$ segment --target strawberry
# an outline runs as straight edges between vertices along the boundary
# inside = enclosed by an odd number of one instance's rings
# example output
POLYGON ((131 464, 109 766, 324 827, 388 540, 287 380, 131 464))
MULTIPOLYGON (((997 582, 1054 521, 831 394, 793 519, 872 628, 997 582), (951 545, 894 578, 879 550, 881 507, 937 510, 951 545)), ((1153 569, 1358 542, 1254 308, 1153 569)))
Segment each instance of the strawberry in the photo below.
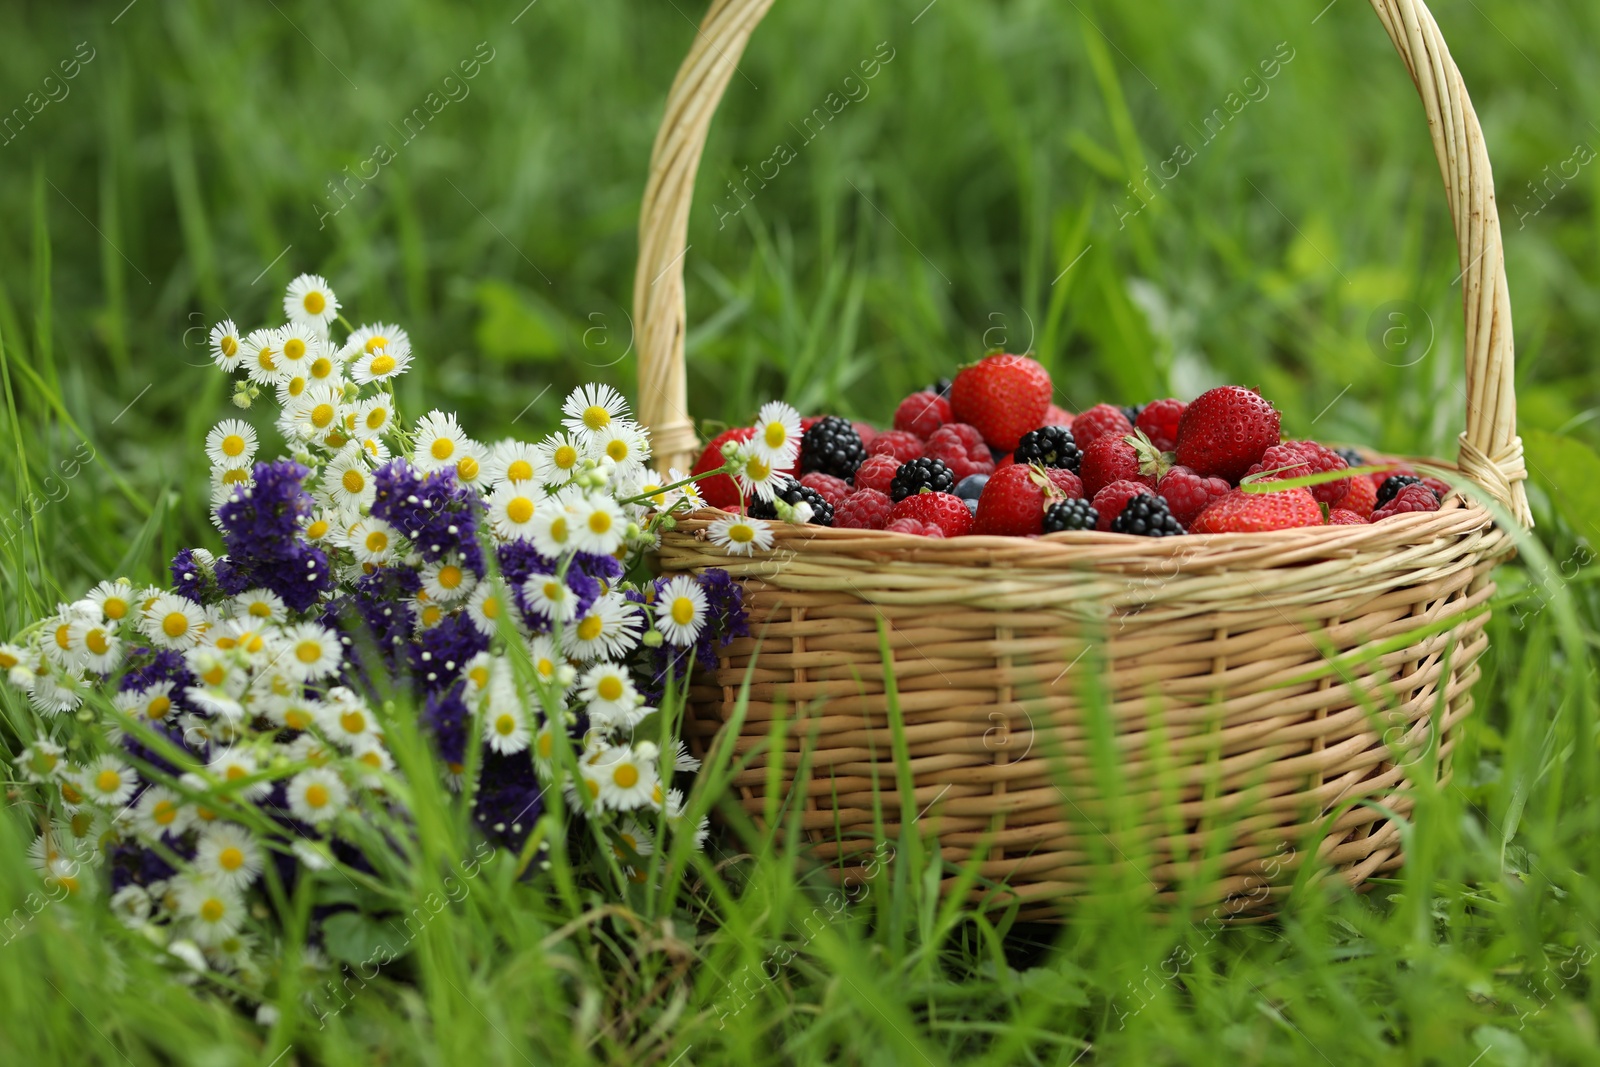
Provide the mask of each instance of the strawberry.
POLYGON ((841 529, 884 529, 894 505, 886 493, 873 489, 859 489, 843 499, 835 508, 834 527, 841 529))
POLYGON ((935 524, 929 523, 910 517, 903 517, 889 523, 885 528, 889 532, 936 538, 943 538, 944 534, 941 528, 935 524))
POLYGON ((1374 511, 1371 517, 1371 522, 1376 523, 1395 516, 1408 513, 1437 511, 1441 503, 1434 491, 1424 484, 1416 483, 1404 487, 1388 502, 1374 511))
POLYGON ((1269 447, 1278 443, 1282 416, 1258 393, 1240 386, 1217 387, 1203 394, 1188 405, 1179 422, 1176 445, 1176 461, 1204 476, 1217 476, 1236 484, 1269 447))
POLYGON ((799 479, 800 484, 815 491, 828 503, 835 506, 853 491, 848 482, 835 476, 819 472, 809 472, 799 479))
MULTIPOLYGON (((1341 507, 1337 507, 1331 510, 1326 524, 1331 526, 1336 525, 1367 525, 1369 520, 1357 512, 1341 507)), ((1366 481, 1366 479, 1355 479, 1359 481, 1366 481)))
POLYGON ((1012 451, 1025 433, 1040 426, 1050 403, 1052 387, 1049 375, 1039 363, 1024 356, 997 353, 962 369, 953 382, 950 404, 955 420, 975 426, 990 445, 1003 452, 1012 451))
MULTIPOLYGON (((721 450, 724 444, 731 442, 743 443, 751 438, 755 432, 753 427, 727 429, 711 441, 693 467, 691 474, 698 475, 723 467, 725 460, 721 450)), ((725 510, 733 510, 739 507, 741 498, 737 485, 729 475, 724 474, 702 480, 697 483, 702 497, 709 505, 725 510)))
POLYGON ((1334 507, 1352 512, 1366 520, 1377 505, 1377 488, 1369 477, 1358 476, 1347 479, 1348 487, 1343 496, 1335 503, 1334 507))
POLYGON ((1072 496, 1081 496, 1081 484, 1071 471, 1014 464, 996 471, 985 486, 979 499, 975 522, 971 532, 978 534, 1027 536, 1042 534, 1045 508, 1049 503, 1072 496))
POLYGON ((952 494, 936 492, 922 492, 906 498, 893 506, 889 519, 890 524, 902 519, 910 518, 937 527, 945 538, 959 537, 971 532, 974 520, 964 501, 952 494))
MULTIPOLYGON (((1258 462, 1251 465, 1245 476, 1261 474, 1264 481, 1284 480, 1347 469, 1348 465, 1344 458, 1322 445, 1308 441, 1285 441, 1269 447, 1258 462)), ((1333 506, 1344 496, 1350 484, 1350 479, 1345 478, 1308 487, 1317 501, 1333 506)))
POLYGON ((1042 426, 1059 426, 1071 429, 1074 422, 1075 416, 1053 403, 1047 407, 1042 426))
POLYGON ((1322 512, 1310 491, 1302 487, 1263 493, 1234 490, 1209 505, 1190 526, 1191 533, 1250 533, 1323 525, 1322 512))
POLYGON ((1146 434, 1157 449, 1164 452, 1173 451, 1176 446, 1178 424, 1187 405, 1176 399, 1169 398, 1157 400, 1145 405, 1135 421, 1135 426, 1146 434))
POLYGON ((877 455, 870 457, 858 467, 854 476, 853 483, 857 490, 871 489, 888 494, 893 477, 901 465, 900 461, 889 455, 877 455))
POLYGON ((1166 499, 1173 516, 1187 528, 1199 514, 1214 500, 1230 492, 1232 487, 1223 479, 1202 477, 1189 468, 1175 465, 1158 482, 1156 488, 1158 495, 1166 499))
POLYGON ((924 440, 942 425, 952 421, 951 403, 942 396, 933 392, 924 390, 910 395, 900 403, 893 418, 893 428, 898 431, 910 433, 924 440))
POLYGON ((1083 453, 1079 471, 1086 492, 1092 496, 1107 485, 1120 480, 1141 481, 1153 489, 1166 467, 1161 455, 1143 434, 1137 432, 1124 437, 1108 434, 1097 437, 1083 453))
POLYGON ((890 430, 876 436, 873 442, 868 448, 869 455, 889 455, 903 463, 922 457, 925 452, 923 439, 913 432, 898 430, 890 430))
POLYGON ((1107 404, 1098 404, 1075 417, 1071 427, 1075 441, 1080 449, 1086 451, 1089 445, 1102 436, 1113 435, 1119 438, 1132 433, 1134 428, 1127 416, 1120 408, 1107 404))
POLYGON ((1128 480, 1121 480, 1113 482, 1099 490, 1092 498, 1092 504, 1098 516, 1096 529, 1102 532, 1110 532, 1111 525, 1134 496, 1153 493, 1151 487, 1140 481, 1128 480))
POLYGON ((926 442, 926 455, 944 462, 951 470, 957 483, 973 474, 991 474, 995 468, 994 460, 980 433, 975 427, 962 423, 947 423, 936 431, 926 442))

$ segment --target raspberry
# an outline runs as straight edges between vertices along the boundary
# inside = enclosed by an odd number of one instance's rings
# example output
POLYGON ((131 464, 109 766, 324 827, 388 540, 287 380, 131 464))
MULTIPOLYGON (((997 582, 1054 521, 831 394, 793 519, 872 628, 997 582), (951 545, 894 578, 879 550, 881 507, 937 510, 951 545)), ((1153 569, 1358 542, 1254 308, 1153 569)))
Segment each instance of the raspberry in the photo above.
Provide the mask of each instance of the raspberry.
POLYGON ((851 426, 856 430, 864 445, 870 448, 876 437, 878 432, 870 425, 864 422, 852 420, 851 426))
POLYGON ((1183 535, 1184 529, 1171 513, 1163 497, 1140 494, 1131 498, 1111 524, 1111 532, 1150 537, 1162 537, 1183 535))
POLYGON ((893 428, 898 431, 910 433, 924 440, 942 425, 953 420, 950 402, 935 392, 924 391, 911 394, 900 403, 893 418, 893 428))
POLYGON ((1075 498, 1058 502, 1050 505, 1046 511, 1043 526, 1045 533, 1073 530, 1094 530, 1098 522, 1098 513, 1089 501, 1081 498, 1075 498))
POLYGON ((1098 438, 1086 448, 1079 469, 1086 491, 1092 495, 1107 485, 1119 480, 1142 481, 1153 489, 1164 470, 1163 458, 1142 434, 1137 432, 1126 438, 1108 434, 1098 438))
POLYGON ((1453 491, 1453 487, 1443 480, 1433 477, 1422 477, 1422 483, 1432 490, 1441 501, 1453 491))
POLYGON ((1013 462, 1035 463, 1048 467, 1065 468, 1079 473, 1082 455, 1071 429, 1060 426, 1048 425, 1025 434, 1013 454, 1013 462))
POLYGON ((1039 426, 1050 404, 1052 387, 1049 375, 1039 363, 1024 356, 997 353, 959 371, 952 387, 950 404, 955 420, 975 426, 990 445, 1003 451, 1012 451, 1025 433, 1039 426))
POLYGON ((1234 490, 1207 507, 1190 526, 1190 533, 1257 533, 1298 527, 1319 526, 1323 524, 1322 512, 1315 499, 1305 487, 1261 493, 1234 490))
POLYGON ((1348 479, 1348 487, 1343 497, 1335 503, 1335 508, 1352 512, 1366 520, 1377 505, 1377 488, 1370 478, 1358 476, 1348 479))
POLYGON ((1059 426, 1070 429, 1073 424, 1075 417, 1064 409, 1052 403, 1047 408, 1042 425, 1047 426, 1059 426))
MULTIPOLYGON (((1332 510, 1329 515, 1326 525, 1368 525, 1368 519, 1356 512, 1345 508, 1339 507, 1332 510)), ((1356 479, 1361 482, 1367 479, 1356 479)))
POLYGON ((884 529, 894 504, 885 493, 874 489, 859 489, 845 498, 835 509, 834 524, 835 528, 854 529, 884 529))
POLYGON ((1154 401, 1146 405, 1139 413, 1134 425, 1146 434, 1158 450, 1165 452, 1173 451, 1176 446, 1178 424, 1187 405, 1176 399, 1169 398, 1154 401))
POLYGON ((1114 435, 1119 438, 1132 433, 1134 428, 1124 412, 1109 404, 1097 404, 1074 418, 1071 428, 1078 448, 1085 452, 1093 442, 1103 436, 1114 435))
POLYGON ((994 461, 979 431, 974 427, 961 423, 947 423, 927 439, 925 455, 944 463, 949 468, 958 482, 974 474, 991 474, 995 468, 994 461))
POLYGON ((802 473, 817 471, 846 479, 850 478, 866 457, 866 451, 860 436, 850 422, 838 416, 825 416, 803 433, 800 468, 802 473))
MULTIPOLYGON (((1267 472, 1262 479, 1266 481, 1285 480, 1346 469, 1347 465, 1343 458, 1324 446, 1311 441, 1286 441, 1272 446, 1265 450, 1259 461, 1249 467, 1245 476, 1267 472)), ((1346 478, 1307 487, 1320 503, 1335 505, 1346 493, 1350 480, 1346 478)))
POLYGON ((857 470, 853 482, 856 490, 872 489, 888 495, 894 475, 902 464, 891 456, 879 455, 868 458, 857 470))
POLYGON ((943 538, 944 534, 941 528, 934 524, 925 522, 911 517, 902 517, 889 523, 885 528, 889 532, 937 538, 943 538))
POLYGON ((1431 489, 1425 485, 1418 483, 1404 486, 1394 496, 1391 500, 1374 511, 1371 520, 1373 524, 1401 514, 1421 512, 1433 512, 1439 509, 1440 501, 1431 489))
POLYGON ((1113 482, 1094 494, 1092 504, 1098 515, 1096 529, 1102 532, 1109 532, 1112 522, 1134 496, 1153 493, 1152 488, 1142 482, 1127 480, 1113 482))
POLYGON ((900 466, 891 483, 889 496, 897 502, 925 490, 933 492, 950 493, 955 484, 955 478, 949 467, 938 460, 925 457, 900 466))
POLYGON ((1267 449, 1279 441, 1281 415, 1258 393, 1240 386, 1223 386, 1206 392, 1189 404, 1180 419, 1175 450, 1177 463, 1187 466, 1204 476, 1217 476, 1236 483, 1267 449))
POLYGON ((869 455, 891 455, 902 464, 921 457, 925 454, 923 440, 914 433, 900 430, 893 430, 877 435, 868 451, 869 455))
POLYGON ((1399 491, 1407 486, 1421 483, 1422 479, 1418 476, 1407 474, 1390 475, 1379 485, 1376 495, 1376 506, 1381 507, 1387 504, 1395 498, 1399 491))
POLYGON ((1018 536, 1036 535, 1043 532, 1044 511, 1048 504, 1061 499, 1081 496, 1081 486, 1076 475, 1069 471, 1014 464, 994 472, 980 495, 973 533, 1018 536))
POLYGON ((923 492, 906 498, 895 505, 890 515, 890 524, 907 517, 937 527, 946 538, 963 536, 971 531, 974 520, 964 501, 948 493, 938 492, 923 492))
POLYGON ((1160 479, 1156 487, 1157 493, 1166 500, 1173 516, 1186 527, 1214 500, 1229 493, 1232 487, 1225 480, 1218 478, 1205 478, 1186 467, 1176 466, 1160 479))
MULTIPOLYGON (((692 469, 692 474, 699 475, 721 468, 726 460, 721 451, 723 445, 729 442, 743 443, 751 438, 755 432, 753 427, 732 428, 715 437, 708 445, 692 469)), ((703 499, 711 506, 729 511, 737 509, 741 502, 741 495, 735 482, 729 475, 722 474, 696 482, 703 499)))
POLYGON ((844 480, 831 475, 815 472, 803 475, 800 479, 800 483, 816 492, 831 505, 835 506, 852 491, 850 484, 844 480))
MULTIPOLYGON (((810 524, 830 527, 834 524, 835 512, 833 506, 818 492, 789 477, 776 488, 776 498, 792 505, 806 503, 812 510, 812 517, 808 520, 810 524)), ((749 514, 754 517, 771 520, 779 518, 774 502, 762 500, 758 498, 751 503, 749 514)))

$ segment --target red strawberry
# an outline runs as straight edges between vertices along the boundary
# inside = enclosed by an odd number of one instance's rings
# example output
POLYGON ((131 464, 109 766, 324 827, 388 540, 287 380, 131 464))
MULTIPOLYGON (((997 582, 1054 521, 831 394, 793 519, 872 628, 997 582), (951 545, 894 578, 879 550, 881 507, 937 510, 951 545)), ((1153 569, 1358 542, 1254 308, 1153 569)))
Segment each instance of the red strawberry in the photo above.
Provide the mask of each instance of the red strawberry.
POLYGON ((1075 416, 1058 406, 1052 403, 1047 408, 1044 419, 1041 425, 1046 426, 1061 426, 1070 428, 1074 425, 1075 416))
POLYGON ((1344 495, 1335 503, 1335 508, 1350 511, 1362 517, 1364 522, 1370 516, 1377 503, 1377 488, 1369 477, 1356 476, 1347 480, 1348 487, 1344 495))
MULTIPOLYGON (((1286 441, 1272 446, 1264 452, 1260 461, 1251 465, 1245 476, 1262 474, 1265 481, 1284 480, 1346 469, 1349 465, 1345 459, 1324 446, 1311 441, 1286 441)), ((1346 478, 1307 487, 1320 503, 1335 505, 1346 494, 1351 480, 1346 478)))
POLYGON ((857 490, 872 489, 888 494, 893 477, 901 463, 891 455, 871 456, 858 467, 853 478, 853 484, 857 490))
POLYGON ((894 504, 886 493, 873 489, 859 489, 842 500, 835 508, 834 527, 845 529, 884 529, 894 504))
POLYGON ((1218 476, 1236 484, 1269 447, 1278 443, 1282 416, 1258 393, 1240 386, 1222 386, 1206 392, 1189 404, 1180 419, 1175 452, 1177 462, 1205 476, 1218 476))
POLYGON ((1189 468, 1176 465, 1160 479, 1156 487, 1158 494, 1168 501, 1169 510, 1186 529, 1212 501, 1231 492, 1231 486, 1223 479, 1202 477, 1189 468))
POLYGON ((1107 434, 1094 440, 1083 452, 1079 470, 1086 493, 1092 495, 1113 482, 1122 480, 1141 481, 1153 489, 1164 470, 1162 457, 1146 439, 1136 435, 1123 437, 1107 434))
POLYGON ((1135 426, 1147 435, 1157 449, 1164 452, 1173 451, 1176 446, 1178 424, 1187 405, 1176 399, 1159 399, 1148 404, 1140 411, 1135 426))
POLYGON ((955 420, 975 426, 990 445, 1001 451, 1013 451, 1024 434, 1040 426, 1050 403, 1052 387, 1049 375, 1039 363, 1024 356, 997 353, 961 370, 952 384, 950 404, 955 420))
POLYGON ((1209 505, 1191 524, 1190 533, 1250 533, 1323 525, 1322 512, 1310 491, 1302 487, 1263 493, 1234 490, 1209 505))
POLYGON ((942 425, 952 421, 951 403, 942 396, 930 391, 921 391, 906 397, 897 408, 893 420, 894 430, 910 433, 924 440, 942 425))
POLYGON ((941 528, 935 524, 908 517, 904 517, 891 522, 884 528, 890 532, 936 538, 943 538, 944 534, 941 528))
POLYGON ((1438 511, 1441 503, 1431 488, 1422 483, 1413 483, 1402 488, 1393 499, 1372 513, 1371 522, 1376 523, 1401 514, 1438 511))
POLYGON ((981 534, 1020 536, 1037 535, 1043 533, 1043 514, 1048 501, 1067 497, 1078 481, 1071 471, 1039 468, 1021 464, 1013 464, 997 471, 993 474, 980 495, 975 523, 971 532, 981 534))
MULTIPOLYGON (((1356 512, 1345 508, 1339 507, 1332 510, 1329 515, 1326 525, 1368 525, 1368 519, 1356 512)), ((1366 481, 1366 479, 1355 479, 1359 481, 1366 481)))
POLYGON ((948 423, 937 430, 926 442, 926 456, 938 459, 951 469, 957 484, 963 479, 973 474, 991 474, 995 468, 993 457, 981 434, 975 427, 962 423, 948 423))
POLYGON ((809 472, 799 479, 800 484, 816 491, 830 504, 835 506, 853 491, 851 485, 843 479, 820 472, 809 472))
POLYGON ((1132 433, 1134 428, 1120 408, 1107 404, 1098 404, 1075 417, 1071 427, 1074 439, 1081 451, 1103 436, 1113 435, 1119 438, 1132 433))
POLYGON ((963 500, 949 493, 923 492, 908 497, 896 504, 890 515, 890 524, 898 520, 908 518, 917 520, 937 527, 945 538, 959 537, 970 533, 975 520, 963 500))
POLYGON ((1109 532, 1112 523, 1134 496, 1153 493, 1151 487, 1140 481, 1122 480, 1113 482, 1099 490, 1092 498, 1092 505, 1098 514, 1097 531, 1109 532))
MULTIPOLYGON (((721 451, 723 445, 731 441, 741 443, 750 439, 754 434, 754 427, 728 429, 711 441, 695 464, 691 473, 697 475, 720 468, 726 460, 721 451)), ((741 498, 737 485, 730 476, 723 474, 696 482, 702 496, 709 505, 725 510, 735 510, 740 504, 741 498)))
POLYGON ((902 464, 921 457, 926 453, 922 438, 911 432, 899 430, 891 430, 877 435, 868 450, 869 455, 890 455, 902 464))

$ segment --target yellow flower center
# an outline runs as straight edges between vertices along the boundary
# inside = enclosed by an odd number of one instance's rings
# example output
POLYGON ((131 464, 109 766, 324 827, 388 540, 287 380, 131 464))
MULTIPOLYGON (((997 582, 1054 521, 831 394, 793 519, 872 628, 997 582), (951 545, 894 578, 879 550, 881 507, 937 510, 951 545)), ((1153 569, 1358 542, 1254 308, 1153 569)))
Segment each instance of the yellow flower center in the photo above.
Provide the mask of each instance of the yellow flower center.
POLYGON ((220 339, 219 346, 220 350, 225 358, 232 358, 238 353, 238 341, 233 335, 226 335, 220 339))
POLYGON ((508 519, 519 525, 524 524, 531 520, 535 510, 535 505, 529 498, 520 496, 513 499, 508 503, 506 511, 508 519))
POLYGON ((525 460, 518 459, 508 465, 506 475, 507 479, 512 482, 519 482, 531 480, 533 476, 532 465, 525 460))
POLYGON ((334 366, 331 360, 326 356, 317 358, 312 364, 309 372, 312 378, 321 380, 330 377, 334 370, 334 366))
POLYGON ((85 643, 91 652, 97 655, 105 655, 109 649, 109 640, 106 634, 102 629, 97 628, 91 630, 86 634, 85 643))
POLYGON ((389 542, 387 535, 381 531, 371 531, 365 541, 367 551, 374 553, 380 553, 387 550, 389 542))
POLYGON ((111 793, 117 790, 122 783, 122 777, 117 770, 106 768, 97 774, 95 780, 95 786, 101 793, 111 793))
POLYGON ((681 626, 686 626, 692 621, 695 615, 695 603, 688 597, 678 597, 673 602, 670 609, 670 616, 675 623, 681 626))
POLYGON ((365 489, 365 477, 359 470, 352 468, 345 471, 341 479, 342 486, 349 494, 359 494, 365 489))
POLYGON ((437 581, 440 587, 446 590, 453 590, 459 587, 463 580, 463 571, 455 565, 444 565, 438 572, 437 581))
POLYGON ((220 921, 224 917, 226 910, 224 903, 216 897, 206 898, 199 908, 199 916, 204 922, 213 923, 220 921))
POLYGON ((623 694, 624 688, 621 680, 614 676, 608 675, 600 680, 596 688, 597 695, 607 701, 617 701, 623 694))
POLYGON ((231 434, 224 437, 221 443, 221 450, 226 456, 233 457, 239 456, 245 451, 246 442, 243 436, 236 434, 231 434))
POLYGON ((371 360, 370 369, 370 374, 375 377, 380 377, 393 372, 397 364, 396 360, 385 352, 381 352, 371 360))
POLYGON ((382 758, 377 750, 373 749, 367 751, 358 757, 358 761, 376 770, 381 770, 383 767, 382 758))
POLYGON ((320 783, 313 783, 304 790, 303 799, 308 807, 319 809, 327 805, 331 799, 328 788, 320 783))
POLYGON ((552 521, 550 529, 550 533, 551 539, 558 543, 564 543, 568 540, 569 532, 567 521, 563 515, 552 521))
POLYGON ((273 350, 268 347, 263 347, 258 352, 257 360, 260 368, 269 371, 275 371, 277 367, 273 358, 273 350))
POLYGON ((364 714, 358 710, 351 710, 343 713, 340 718, 341 728, 351 735, 363 733, 366 728, 366 722, 364 714))
POLYGON ((296 646, 296 657, 301 663, 310 664, 317 662, 322 656, 323 650, 320 642, 313 640, 303 640, 296 646))
POLYGON ((246 613, 252 617, 261 619, 270 618, 272 611, 271 606, 267 603, 263 601, 251 602, 246 613))
POLYGON ((386 423, 388 416, 387 408, 380 406, 376 406, 368 411, 365 421, 366 428, 376 431, 386 423))
POLYGON ((492 620, 497 619, 500 611, 497 597, 491 596, 485 598, 480 605, 480 609, 485 618, 492 620))
POLYGON ((592 641, 599 637, 603 630, 604 626, 603 620, 598 616, 587 616, 577 626, 577 635, 581 640, 592 641))
POLYGON ((751 480, 758 483, 767 480, 771 474, 771 468, 761 457, 751 457, 747 463, 746 469, 747 475, 751 480))
POLYGON ((320 291, 313 290, 306 293, 303 299, 303 306, 307 313, 313 315, 321 315, 326 307, 326 299, 320 291))
POLYGON ((298 731, 302 731, 310 727, 311 721, 310 713, 304 709, 296 708, 285 712, 285 723, 288 728, 298 731))
POLYGON ((178 813, 177 805, 170 800, 161 799, 152 808, 152 821, 161 826, 170 826, 175 820, 178 813))
POLYGON ((507 713, 501 715, 496 719, 495 726, 496 732, 502 736, 509 736, 515 732, 517 725, 515 717, 507 713))
POLYGON ((605 407, 598 405, 590 405, 583 413, 582 420, 585 426, 592 431, 598 431, 608 426, 611 420, 611 415, 605 407))
POLYGON ((226 781, 237 781, 246 777, 248 772, 244 766, 237 764, 231 764, 225 770, 223 776, 226 781))
POLYGON ((536 750, 540 758, 549 759, 553 754, 553 734, 547 730, 540 733, 536 741, 536 750))
POLYGON ((613 781, 619 788, 630 789, 638 783, 640 775, 636 767, 628 763, 622 763, 613 771, 613 781))
POLYGON ((787 442, 787 431, 783 424, 776 422, 771 422, 767 427, 764 434, 765 443, 771 448, 776 449, 781 447, 787 442))
POLYGON ((103 604, 103 612, 107 618, 115 621, 120 620, 127 615, 130 605, 126 600, 118 597, 108 597, 103 604))
POLYGON ((430 447, 430 452, 433 458, 441 461, 446 460, 455 452, 455 446, 453 441, 445 437, 441 437, 434 440, 430 447))
POLYGON ((81 803, 83 799, 82 793, 70 783, 63 783, 61 790, 63 800, 67 803, 74 804, 81 803))
POLYGON ((478 476, 481 469, 477 460, 471 456, 465 456, 458 462, 456 467, 458 478, 465 482, 474 481, 478 476))
POLYGON ((443 610, 437 605, 428 605, 421 611, 421 621, 425 627, 432 627, 438 624, 442 620, 443 610))
POLYGON ((365 343, 364 349, 367 354, 371 354, 382 349, 386 349, 389 345, 389 339, 382 336, 374 336, 365 343))
POLYGON ((217 665, 202 673, 201 677, 208 685, 213 687, 220 686, 226 678, 226 671, 222 666, 217 665))
POLYGON ((336 449, 343 447, 349 439, 343 434, 336 429, 327 435, 325 441, 329 448, 336 449))
POLYGON ((229 846, 222 849, 217 856, 218 865, 223 869, 230 872, 239 870, 244 864, 245 860, 243 851, 237 847, 229 846))
POLYGON ((322 430, 332 424, 336 414, 334 405, 325 402, 315 406, 311 412, 310 420, 313 426, 322 430))
POLYGON ((292 338, 286 341, 283 351, 284 357, 292 361, 303 359, 307 352, 307 347, 304 341, 298 338, 292 338))
POLYGON ((576 448, 570 445, 561 445, 553 451, 552 460, 557 469, 568 470, 577 463, 579 456, 576 448))
POLYGON ((145 711, 147 717, 153 720, 159 720, 163 718, 170 712, 172 705, 170 697, 163 695, 157 695, 147 705, 145 711))
POLYGON ((87 812, 80 812, 73 815, 69 823, 71 831, 75 837, 81 838, 88 834, 93 825, 93 816, 87 812))
POLYGON ((553 677, 555 670, 555 666, 551 659, 547 658, 540 658, 536 665, 536 672, 542 677, 546 678, 553 677))
POLYGON ((189 631, 190 621, 186 613, 175 611, 166 615, 162 622, 162 629, 165 635, 175 639, 183 636, 189 631))
POLYGON ((565 599, 566 587, 559 581, 552 579, 546 581, 543 585, 542 590, 544 597, 551 602, 556 602, 565 599))
POLYGON ((746 523, 736 523, 729 528, 728 535, 731 541, 742 544, 752 542, 755 537, 755 529, 746 523))
POLYGON ((489 669, 485 666, 481 665, 474 668, 469 672, 468 676, 475 688, 482 689, 487 686, 489 679, 489 669))
POLYGON ((247 482, 250 476, 249 472, 243 469, 230 469, 223 474, 222 481, 224 484, 231 485, 243 484, 247 482))
POLYGON ((59 648, 63 650, 70 650, 71 646, 70 639, 70 627, 66 624, 61 624, 55 629, 54 639, 59 648))
POLYGON ((609 458, 619 463, 628 458, 630 451, 627 442, 621 439, 614 439, 607 443, 605 451, 609 458))
POLYGON ((313 522, 307 527, 306 534, 307 538, 311 540, 316 540, 325 536, 329 528, 329 523, 324 520, 318 520, 313 522))
POLYGON ((606 511, 596 510, 588 517, 588 524, 590 531, 598 535, 602 535, 609 532, 612 526, 612 516, 606 511))
POLYGON ((301 395, 304 391, 308 383, 307 379, 303 377, 298 376, 291 378, 286 388, 287 393, 291 398, 295 398, 301 395))
POLYGON ((0 669, 8 670, 17 665, 19 661, 18 657, 8 652, 0 651, 0 669))

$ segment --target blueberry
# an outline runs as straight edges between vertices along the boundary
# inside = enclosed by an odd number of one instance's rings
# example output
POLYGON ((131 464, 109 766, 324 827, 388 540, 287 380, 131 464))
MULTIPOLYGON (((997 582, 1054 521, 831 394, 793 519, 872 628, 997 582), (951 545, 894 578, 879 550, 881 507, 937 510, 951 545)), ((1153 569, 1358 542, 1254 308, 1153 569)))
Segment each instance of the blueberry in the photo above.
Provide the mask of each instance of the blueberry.
POLYGON ((954 495, 966 500, 975 501, 980 497, 983 490, 991 476, 986 474, 972 474, 961 480, 954 489, 954 495))
POLYGON ((975 516, 978 509, 978 499, 971 497, 962 497, 963 502, 971 513, 975 516))

